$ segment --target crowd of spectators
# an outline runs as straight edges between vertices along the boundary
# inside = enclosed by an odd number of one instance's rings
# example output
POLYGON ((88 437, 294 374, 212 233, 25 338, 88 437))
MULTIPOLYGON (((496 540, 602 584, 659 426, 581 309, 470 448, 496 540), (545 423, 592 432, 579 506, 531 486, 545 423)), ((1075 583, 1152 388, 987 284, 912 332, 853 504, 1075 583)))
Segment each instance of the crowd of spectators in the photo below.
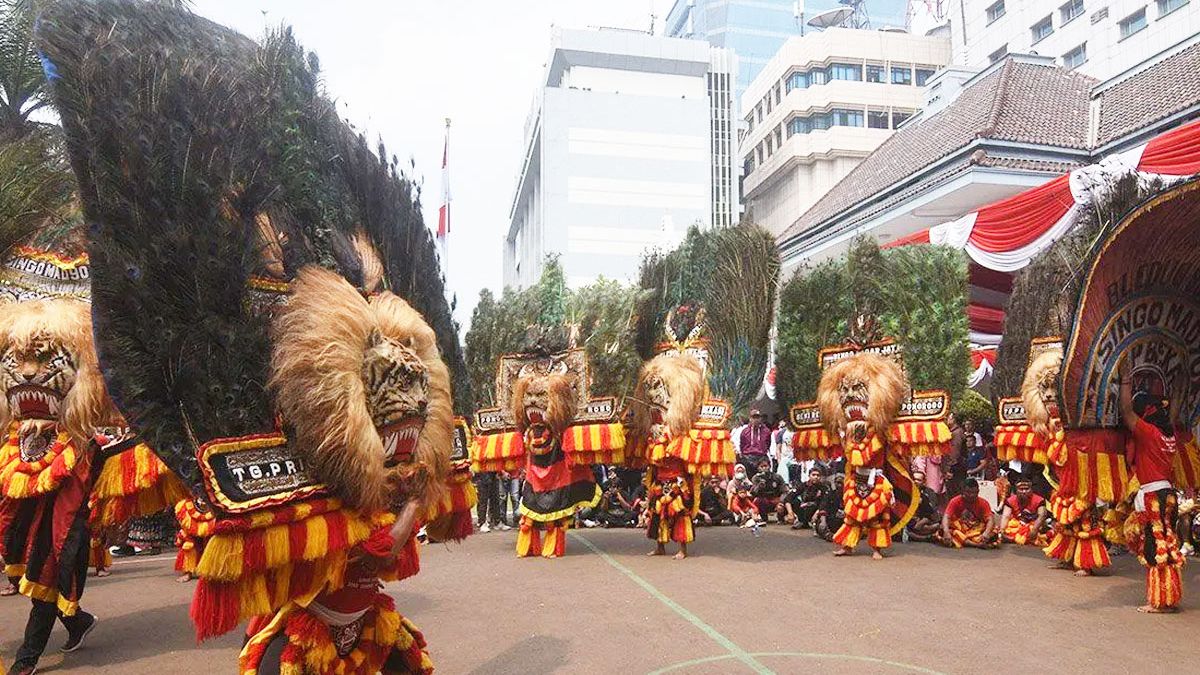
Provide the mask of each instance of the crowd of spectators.
MULTIPOLYGON (((942 457, 914 457, 910 467, 915 489, 921 496, 915 513, 899 538, 910 541, 990 548, 1014 539, 1009 533, 1021 532, 1017 543, 1039 543, 1049 531, 1052 521, 1044 506, 1052 490, 1041 466, 999 461, 991 435, 970 420, 959 421, 950 416, 951 450, 942 457), (1020 520, 1020 526, 1007 527, 1012 520, 1020 520)), ((784 422, 769 427, 760 411, 754 411, 732 431, 738 462, 731 478, 712 476, 701 481, 695 526, 732 526, 755 529, 772 523, 812 531, 815 536, 831 541, 843 521, 844 462, 796 461, 791 446, 791 433, 784 422)), ((602 494, 598 506, 577 513, 577 527, 631 528, 647 526, 646 493, 641 471, 615 467, 598 466, 593 469, 602 494)), ((518 526, 523 472, 477 474, 479 531, 506 530, 518 526)), ((1192 524, 1200 513, 1190 495, 1181 495, 1179 531, 1185 554, 1191 555, 1200 536, 1200 523, 1192 524)))

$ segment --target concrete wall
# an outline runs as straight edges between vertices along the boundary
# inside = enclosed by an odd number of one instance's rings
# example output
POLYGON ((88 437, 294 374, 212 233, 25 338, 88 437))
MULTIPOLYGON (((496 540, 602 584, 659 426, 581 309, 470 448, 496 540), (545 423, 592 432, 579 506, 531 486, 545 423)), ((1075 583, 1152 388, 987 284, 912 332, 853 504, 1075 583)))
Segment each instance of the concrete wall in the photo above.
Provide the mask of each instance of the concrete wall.
POLYGON ((1087 61, 1077 68, 1082 72, 1102 80, 1108 79, 1174 45, 1200 33, 1200 2, 1189 2, 1162 16, 1157 0, 1083 0, 1083 14, 1064 23, 1062 9, 1068 0, 1005 0, 1005 15, 989 23, 987 11, 997 0, 962 0, 949 7, 955 64, 979 68, 990 64, 989 56, 1004 48, 1010 53, 1030 53, 1054 57, 1062 64, 1062 56, 1079 45, 1086 43, 1087 61), (1132 35, 1121 39, 1120 22, 1144 8, 1147 27, 1132 35), (1054 32, 1035 43, 1032 27, 1049 15, 1054 32))

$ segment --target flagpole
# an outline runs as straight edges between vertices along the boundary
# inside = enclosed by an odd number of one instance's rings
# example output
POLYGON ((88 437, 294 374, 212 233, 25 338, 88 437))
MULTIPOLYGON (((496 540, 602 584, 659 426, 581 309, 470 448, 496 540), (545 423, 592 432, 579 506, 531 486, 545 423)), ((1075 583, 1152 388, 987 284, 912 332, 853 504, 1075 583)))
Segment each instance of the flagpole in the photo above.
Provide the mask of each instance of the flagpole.
POLYGON ((442 204, 439 215, 439 224, 438 235, 442 265, 442 271, 446 281, 447 298, 450 297, 449 283, 450 269, 450 254, 448 240, 451 225, 450 218, 450 204, 451 200, 449 182, 448 153, 451 118, 445 118, 445 137, 442 170, 442 204))

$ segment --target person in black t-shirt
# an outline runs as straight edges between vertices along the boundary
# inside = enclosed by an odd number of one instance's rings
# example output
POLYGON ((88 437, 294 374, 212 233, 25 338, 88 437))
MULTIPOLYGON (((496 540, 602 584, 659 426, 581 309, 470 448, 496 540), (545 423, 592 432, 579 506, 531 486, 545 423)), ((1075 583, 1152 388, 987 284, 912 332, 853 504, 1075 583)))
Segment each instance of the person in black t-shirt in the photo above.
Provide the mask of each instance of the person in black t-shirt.
POLYGON ((828 541, 832 542, 835 533, 840 529, 844 522, 845 514, 843 507, 843 491, 845 476, 837 473, 833 478, 832 487, 822 500, 814 518, 814 534, 828 541))
POLYGON ((770 514, 774 513, 778 522, 783 523, 786 509, 782 499, 787 490, 787 486, 782 477, 770 470, 770 461, 764 458, 759 464, 757 474, 753 477, 751 492, 755 504, 764 524, 768 522, 770 514))
POLYGON ((701 490, 699 509, 694 522, 699 525, 709 525, 734 524, 735 516, 727 507, 728 499, 720 484, 720 478, 715 476, 710 478, 701 490))
POLYGON ((825 497, 831 489, 819 469, 814 468, 809 472, 807 481, 801 482, 797 480, 793 481, 792 487, 784 501, 789 519, 792 523, 792 529, 799 529, 810 526, 825 497))
POLYGON ((934 542, 938 540, 940 531, 941 515, 938 508, 939 496, 924 484, 925 474, 920 471, 914 471, 912 475, 914 483, 918 486, 920 497, 916 513, 907 525, 908 538, 913 541, 926 542, 934 542))

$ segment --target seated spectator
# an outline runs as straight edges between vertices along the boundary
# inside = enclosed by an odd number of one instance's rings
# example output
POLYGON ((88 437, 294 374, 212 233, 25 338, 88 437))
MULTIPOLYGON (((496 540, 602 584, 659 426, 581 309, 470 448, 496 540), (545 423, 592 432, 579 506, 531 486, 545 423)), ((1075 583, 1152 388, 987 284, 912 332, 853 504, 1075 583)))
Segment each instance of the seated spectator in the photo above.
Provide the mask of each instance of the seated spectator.
POLYGON ((907 525, 907 533, 910 540, 921 542, 932 542, 937 540, 941 522, 939 507, 940 496, 926 484, 926 476, 923 472, 915 471, 912 476, 919 493, 919 500, 916 512, 907 525))
POLYGON ((808 475, 808 480, 802 483, 798 480, 793 481, 793 485, 784 500, 788 518, 792 525, 792 529, 799 529, 810 526, 826 495, 830 492, 830 488, 819 469, 813 468, 808 475))
POLYGON ((709 525, 734 524, 736 515, 728 509, 728 499, 721 487, 721 479, 717 476, 713 476, 705 484, 701 491, 699 509, 695 521, 698 525, 709 525))
POLYGON ((813 520, 814 526, 814 534, 829 542, 833 541, 834 536, 844 523, 845 515, 843 502, 844 474, 838 473, 833 476, 832 486, 823 498, 813 520))
POLYGON ((1047 508, 1044 499, 1033 492, 1031 479, 1019 474, 1015 479, 1016 491, 1005 500, 1000 523, 1000 533, 1004 542, 1022 545, 1032 545, 1043 549, 1048 543, 1043 527, 1047 517, 1047 508))
POLYGON ((735 464, 733 477, 727 481, 725 488, 729 501, 728 508, 732 509, 732 501, 738 492, 743 486, 749 489, 750 483, 744 464, 735 464))
POLYGON ((770 514, 774 513, 778 522, 782 523, 787 509, 781 501, 788 487, 783 479, 778 474, 771 471, 769 459, 763 458, 758 464, 758 472, 752 480, 751 491, 757 511, 761 514, 763 525, 768 522, 770 514))
POLYGON ((760 515, 750 494, 749 488, 745 485, 742 485, 737 488, 737 492, 732 495, 730 499, 730 509, 733 513, 735 517, 735 523, 744 527, 759 522, 760 515))
POLYGON ((637 518, 633 505, 622 489, 622 484, 619 476, 615 473, 610 473, 608 482, 605 487, 596 514, 596 518, 603 527, 631 527, 636 524, 637 518))
POLYGON ((945 545, 957 548, 969 547, 980 548, 994 548, 998 543, 994 530, 994 521, 991 505, 979 496, 979 484, 974 478, 968 478, 964 483, 962 494, 950 499, 942 519, 942 540, 945 545))

